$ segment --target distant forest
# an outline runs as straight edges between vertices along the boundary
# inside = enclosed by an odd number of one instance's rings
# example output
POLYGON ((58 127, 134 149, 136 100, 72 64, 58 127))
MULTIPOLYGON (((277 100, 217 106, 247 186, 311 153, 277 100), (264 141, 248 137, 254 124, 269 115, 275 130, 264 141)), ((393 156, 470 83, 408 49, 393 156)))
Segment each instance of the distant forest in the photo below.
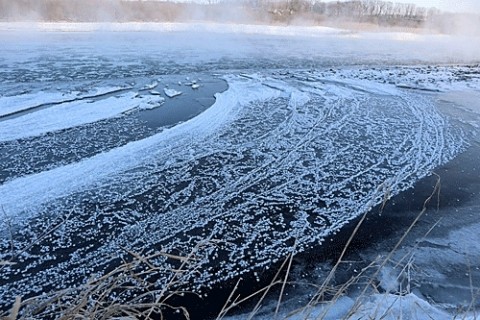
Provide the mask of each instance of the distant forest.
POLYGON ((438 9, 419 7, 413 4, 395 3, 378 0, 328 1, 310 0, 209 0, 203 4, 191 2, 178 2, 145 0, 141 1, 129 0, 0 0, 0 21, 19 21, 23 20, 46 21, 93 22, 123 22, 140 21, 144 22, 203 21, 262 23, 297 24, 307 23, 311 24, 340 23, 363 23, 384 26, 413 27, 421 27, 427 23, 431 26, 436 24, 440 28, 439 20, 443 22, 453 14, 442 13, 438 9))

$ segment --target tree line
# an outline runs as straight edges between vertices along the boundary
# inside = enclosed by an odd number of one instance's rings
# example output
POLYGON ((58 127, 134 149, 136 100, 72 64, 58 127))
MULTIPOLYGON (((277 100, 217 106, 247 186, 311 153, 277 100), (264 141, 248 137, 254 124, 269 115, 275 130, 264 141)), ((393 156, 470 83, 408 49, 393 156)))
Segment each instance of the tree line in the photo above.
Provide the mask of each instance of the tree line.
POLYGON ((206 20, 244 22, 270 22, 287 23, 300 20, 310 21, 314 23, 321 23, 327 21, 343 21, 369 23, 398 26, 422 26, 426 21, 433 20, 442 13, 436 9, 419 7, 413 4, 397 3, 379 0, 324 1, 316 0, 209 0, 202 4, 190 2, 177 2, 146 0, 140 1, 122 0, 0 0, 0 21, 23 20, 89 22, 98 21, 102 22, 115 21, 121 22, 132 21, 150 21, 154 22, 173 21, 206 20))

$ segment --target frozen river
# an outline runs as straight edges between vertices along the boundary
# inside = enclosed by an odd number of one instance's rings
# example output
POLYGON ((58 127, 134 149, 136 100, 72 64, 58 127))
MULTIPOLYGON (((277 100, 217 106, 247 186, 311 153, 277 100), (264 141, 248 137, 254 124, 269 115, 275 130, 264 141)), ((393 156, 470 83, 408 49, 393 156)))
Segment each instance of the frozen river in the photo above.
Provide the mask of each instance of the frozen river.
MULTIPOLYGON (((34 32, 24 25, 1 32, 0 69, 0 261, 9 262, 0 265, 0 308, 7 309, 18 295, 26 297, 72 288, 107 273, 136 253, 154 257, 148 262, 159 270, 142 279, 157 288, 164 287, 178 264, 178 257, 186 257, 194 250, 195 270, 181 274, 185 289, 195 291, 264 270, 291 254, 326 245, 324 240, 372 208, 410 188, 469 148, 478 130, 478 112, 459 108, 450 113, 438 107, 435 98, 440 93, 480 90, 478 65, 452 65, 453 62, 479 62, 466 43, 457 39, 404 34, 361 34, 322 28, 238 27, 220 28, 214 25, 150 25, 110 26, 44 25, 34 32), (451 43, 458 40, 459 53, 452 56, 451 43)), ((133 290, 117 292, 106 299, 121 301, 141 292, 142 285, 133 290)))

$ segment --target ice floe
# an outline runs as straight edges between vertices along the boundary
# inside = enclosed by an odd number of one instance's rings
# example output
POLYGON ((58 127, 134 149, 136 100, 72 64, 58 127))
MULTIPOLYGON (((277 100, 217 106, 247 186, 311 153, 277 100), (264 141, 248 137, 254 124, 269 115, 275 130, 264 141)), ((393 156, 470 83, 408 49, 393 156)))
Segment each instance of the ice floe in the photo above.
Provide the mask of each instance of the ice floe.
POLYGON ((183 93, 180 91, 178 91, 174 89, 164 88, 164 92, 167 97, 172 98, 180 95, 183 93))
POLYGON ((144 101, 138 106, 139 110, 149 110, 154 109, 159 107, 165 103, 165 98, 161 97, 160 97, 157 95, 152 95, 155 96, 148 99, 145 99, 144 97, 144 101))
POLYGON ((152 90, 156 88, 159 84, 157 81, 155 81, 151 83, 146 85, 141 89, 145 90, 152 90))

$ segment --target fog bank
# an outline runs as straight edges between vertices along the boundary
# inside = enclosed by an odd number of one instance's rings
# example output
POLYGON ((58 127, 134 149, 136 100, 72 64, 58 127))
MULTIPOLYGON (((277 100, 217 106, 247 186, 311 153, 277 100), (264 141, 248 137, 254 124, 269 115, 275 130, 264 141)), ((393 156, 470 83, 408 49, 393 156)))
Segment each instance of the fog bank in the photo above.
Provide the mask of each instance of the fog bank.
POLYGON ((398 31, 421 32, 425 31, 433 33, 479 35, 480 25, 480 15, 470 14, 446 13, 434 8, 424 8, 410 4, 379 1, 358 0, 339 2, 331 2, 299 0, 211 0, 205 3, 185 2, 153 1, 101 0, 72 1, 66 0, 22 0, 18 1, 0 0, 0 21, 11 22, 16 21, 59 22, 182 22, 203 21, 225 23, 326 26, 338 27, 363 31, 393 30, 398 31))

